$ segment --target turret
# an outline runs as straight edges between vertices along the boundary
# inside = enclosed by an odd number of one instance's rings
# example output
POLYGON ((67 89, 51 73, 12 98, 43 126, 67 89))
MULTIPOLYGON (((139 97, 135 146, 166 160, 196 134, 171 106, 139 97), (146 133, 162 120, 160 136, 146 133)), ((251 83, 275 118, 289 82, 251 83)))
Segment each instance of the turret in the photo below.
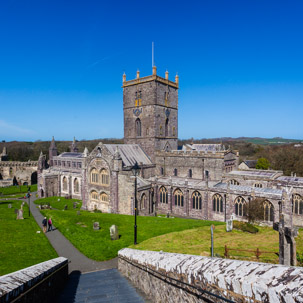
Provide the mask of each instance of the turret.
POLYGON ((75 136, 73 140, 73 141, 70 147, 70 151, 72 152, 76 152, 76 154, 79 150, 76 143, 75 136))
POLYGON ((49 165, 52 166, 53 166, 53 157, 57 156, 58 154, 58 152, 55 144, 54 135, 52 138, 51 144, 49 150, 49 165))

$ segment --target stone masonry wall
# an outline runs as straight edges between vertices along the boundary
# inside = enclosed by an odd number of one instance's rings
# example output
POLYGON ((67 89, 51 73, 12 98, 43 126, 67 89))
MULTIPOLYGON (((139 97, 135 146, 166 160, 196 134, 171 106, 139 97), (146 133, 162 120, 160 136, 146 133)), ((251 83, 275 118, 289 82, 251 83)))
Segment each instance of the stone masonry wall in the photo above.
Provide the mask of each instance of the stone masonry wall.
POLYGON ((65 257, 60 257, 15 272, 0 277, 0 303, 15 302, 23 303, 40 302, 50 303, 54 302, 54 297, 67 281, 68 277, 68 261, 65 257))
POLYGON ((283 302, 293 303, 294 302, 303 302, 303 268, 252 262, 205 257, 161 252, 143 251, 125 248, 119 251, 118 269, 123 275, 127 277, 154 302, 225 302, 212 294, 231 300, 233 302, 244 302, 257 303, 266 302, 270 303, 283 302))

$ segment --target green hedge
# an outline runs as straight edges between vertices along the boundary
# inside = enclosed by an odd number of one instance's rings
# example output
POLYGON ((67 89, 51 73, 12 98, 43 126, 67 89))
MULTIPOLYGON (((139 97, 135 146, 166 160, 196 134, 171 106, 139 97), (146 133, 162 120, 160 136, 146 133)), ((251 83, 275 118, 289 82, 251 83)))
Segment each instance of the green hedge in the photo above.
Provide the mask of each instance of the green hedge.
POLYGON ((249 223, 245 222, 235 221, 233 221, 233 228, 239 230, 244 231, 242 232, 256 233, 260 230, 259 229, 253 225, 249 223))

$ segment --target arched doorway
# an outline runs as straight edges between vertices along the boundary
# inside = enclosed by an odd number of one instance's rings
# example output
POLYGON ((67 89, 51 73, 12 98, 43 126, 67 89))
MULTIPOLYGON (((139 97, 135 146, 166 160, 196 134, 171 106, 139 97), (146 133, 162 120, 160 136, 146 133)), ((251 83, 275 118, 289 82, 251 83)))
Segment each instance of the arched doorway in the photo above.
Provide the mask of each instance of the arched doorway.
POLYGON ((37 172, 33 172, 31 175, 31 185, 36 184, 37 184, 37 172))

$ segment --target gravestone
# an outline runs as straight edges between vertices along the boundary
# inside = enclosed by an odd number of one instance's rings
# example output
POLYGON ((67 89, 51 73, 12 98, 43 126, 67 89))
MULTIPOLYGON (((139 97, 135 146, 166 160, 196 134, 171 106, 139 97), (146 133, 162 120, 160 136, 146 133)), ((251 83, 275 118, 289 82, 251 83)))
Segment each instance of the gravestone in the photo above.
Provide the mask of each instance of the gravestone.
POLYGON ((14 211, 15 214, 18 214, 18 211, 20 210, 16 209, 14 211))
POLYGON ((21 209, 19 210, 18 211, 17 216, 17 220, 24 219, 23 216, 23 210, 21 209))
POLYGON ((76 209, 77 207, 77 202, 73 202, 73 208, 76 209))
POLYGON ((94 222, 93 225, 93 229, 95 230, 99 230, 100 229, 99 222, 94 222))
POLYGON ((77 214, 77 215, 81 215, 81 213, 78 209, 77 214))
POLYGON ((8 204, 8 208, 12 208, 12 204, 8 204))
POLYGON ((169 213, 167 213, 166 217, 169 218, 169 213))
POLYGON ((119 238, 118 227, 116 225, 112 225, 110 228, 110 234, 111 240, 118 240, 119 238))
POLYGON ((68 209, 68 205, 65 205, 64 208, 64 210, 67 210, 68 209))
POLYGON ((157 216, 157 212, 156 211, 154 215, 155 215, 156 218, 157 216))
POLYGON ((233 229, 233 220, 231 219, 229 220, 227 220, 226 223, 226 230, 227 232, 231 232, 233 229))

